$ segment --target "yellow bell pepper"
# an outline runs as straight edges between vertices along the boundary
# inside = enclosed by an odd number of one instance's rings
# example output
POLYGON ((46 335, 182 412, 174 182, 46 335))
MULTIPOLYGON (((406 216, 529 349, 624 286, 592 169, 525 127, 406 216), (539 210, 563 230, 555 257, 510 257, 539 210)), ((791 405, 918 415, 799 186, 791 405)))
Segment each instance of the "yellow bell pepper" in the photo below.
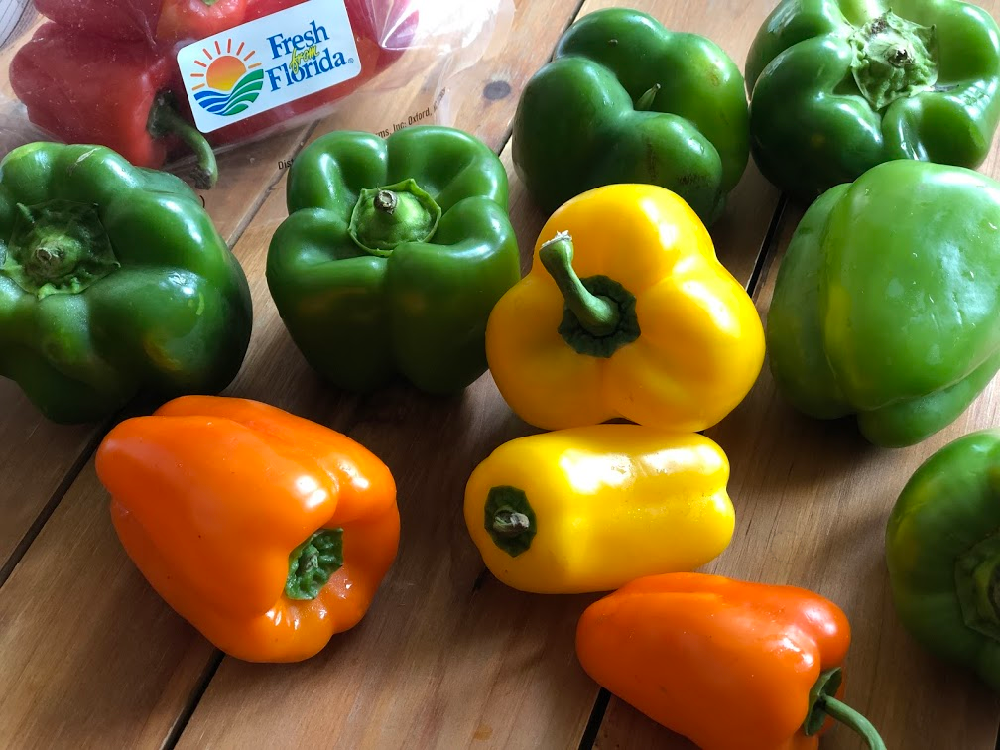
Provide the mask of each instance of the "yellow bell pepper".
POLYGON ((532 271, 501 298, 489 317, 486 336, 487 359, 498 389, 517 416, 546 431, 596 424, 620 417, 639 424, 695 433, 717 424, 742 401, 758 377, 763 364, 765 340, 762 322, 747 292, 717 260, 710 235, 687 203, 671 190, 649 185, 613 185, 588 191, 560 206, 539 235, 532 271))
POLYGON ((712 560, 728 547, 734 530, 734 511, 726 489, 730 469, 727 457, 716 443, 702 435, 669 433, 655 428, 622 424, 605 424, 517 438, 500 446, 473 471, 466 488, 464 513, 467 529, 492 575, 511 587, 535 593, 578 593, 613 590, 641 576, 691 570, 712 560))

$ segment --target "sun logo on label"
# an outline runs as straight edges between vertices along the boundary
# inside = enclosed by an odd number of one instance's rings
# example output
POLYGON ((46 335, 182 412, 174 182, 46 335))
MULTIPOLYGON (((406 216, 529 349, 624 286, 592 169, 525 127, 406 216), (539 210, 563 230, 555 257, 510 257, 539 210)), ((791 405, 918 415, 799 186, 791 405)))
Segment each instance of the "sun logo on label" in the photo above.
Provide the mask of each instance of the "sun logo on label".
POLYGON ((188 73, 188 77, 200 81, 191 88, 195 101, 206 111, 219 116, 232 116, 244 111, 257 100, 263 86, 264 75, 260 63, 250 63, 256 54, 254 50, 243 56, 245 44, 241 42, 234 52, 233 41, 229 38, 225 43, 225 52, 219 40, 214 42, 215 55, 206 47, 202 49, 204 60, 197 59, 193 62, 202 69, 188 73))

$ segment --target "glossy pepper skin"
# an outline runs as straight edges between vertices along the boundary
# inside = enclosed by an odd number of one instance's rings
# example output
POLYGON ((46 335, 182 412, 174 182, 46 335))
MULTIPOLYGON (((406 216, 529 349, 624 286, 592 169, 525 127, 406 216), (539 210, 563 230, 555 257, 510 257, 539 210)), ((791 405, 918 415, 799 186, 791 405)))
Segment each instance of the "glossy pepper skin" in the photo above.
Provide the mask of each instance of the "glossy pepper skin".
POLYGON ((535 201, 549 214, 574 196, 590 188, 619 183, 645 183, 669 188, 682 195, 706 224, 713 222, 723 210, 726 195, 738 184, 748 162, 748 111, 743 79, 738 67, 716 44, 700 36, 669 31, 650 15, 631 9, 614 8, 591 12, 572 25, 559 43, 552 61, 536 73, 524 88, 514 120, 512 142, 514 167, 535 201))
POLYGON ((865 738, 870 749, 886 749, 871 723, 841 702, 844 663, 850 645, 850 625, 841 608, 817 594, 799 587, 746 582, 711 574, 680 572, 639 578, 590 605, 579 619, 576 636, 576 653, 583 668, 596 682, 664 726, 691 739, 701 750, 813 750, 818 747, 818 735, 831 727, 830 717, 846 723, 865 738))
POLYGON ((117 154, 101 147, 36 143, 13 150, 0 165, 0 375, 15 380, 46 417, 62 423, 87 422, 109 417, 139 392, 166 398, 190 393, 215 393, 225 388, 240 369, 249 341, 253 311, 246 277, 194 193, 172 175, 135 168, 117 154))
POLYGON ((760 317, 746 291, 718 261, 708 232, 690 207, 673 191, 650 185, 615 185, 591 190, 568 201, 548 220, 539 237, 530 274, 503 297, 492 312, 487 331, 487 356, 497 387, 514 412, 530 425, 549 430, 598 424, 619 416, 639 424, 685 433, 699 432, 717 423, 741 402, 756 380, 764 359, 764 333, 760 317))
POLYGON ((921 442, 954 421, 980 393, 1000 367, 1000 269, 995 258, 1000 237, 1000 185, 978 173, 954 167, 905 160, 879 165, 850 185, 839 186, 822 195, 805 214, 780 265, 768 319, 767 338, 771 369, 780 391, 801 412, 823 420, 855 415, 862 433, 870 442, 890 448, 921 442))
POLYGON ((231 28, 243 22, 248 0, 34 0, 34 4, 41 14, 63 26, 88 36, 122 40, 141 40, 149 44, 170 44, 201 39, 231 28))
POLYGON ((1000 496, 1000 430, 992 429, 964 435, 938 450, 915 471, 899 495, 888 520, 886 532, 886 557, 895 608, 905 628, 927 649, 940 658, 974 672, 995 691, 1000 690, 1000 496))
POLYGON ((517 438, 497 448, 472 474, 466 488, 464 511, 467 528, 487 567, 500 581, 519 590, 541 593, 576 593, 612 590, 642 575, 692 569, 713 560, 729 545, 734 527, 734 511, 726 490, 730 462, 718 444, 700 435, 682 435, 634 425, 613 424, 588 427, 517 438))
MULTIPOLYGON (((109 15, 134 31, 113 39, 79 30, 78 25, 44 24, 16 54, 9 69, 12 88, 27 108, 29 120, 59 140, 70 143, 91 143, 113 148, 137 166, 156 169, 192 150, 198 158, 192 176, 195 186, 204 189, 214 186, 218 177, 213 148, 263 137, 323 113, 325 108, 350 94, 397 60, 412 43, 419 23, 419 14, 404 7, 377 21, 389 25, 386 31, 378 29, 368 0, 345 0, 362 69, 355 77, 203 135, 193 127, 190 104, 176 60, 177 45, 135 38, 142 24, 131 17, 148 18, 156 6, 119 8, 116 2, 99 13, 96 5, 78 8, 74 1, 49 0, 51 14, 62 19, 68 12, 74 19, 85 9, 85 17, 102 26, 109 15)), ((256 20, 299 4, 303 0, 251 0, 224 14, 227 25, 256 20)), ((169 4, 171 8, 196 8, 203 0, 186 0, 169 4)), ((221 1, 210 7, 221 13, 229 5, 221 1)), ((192 21, 192 34, 200 27, 192 21)))
POLYGON ((399 131, 387 139, 360 132, 335 132, 318 139, 296 158, 288 177, 288 218, 278 229, 271 242, 267 266, 268 286, 288 331, 313 368, 335 386, 353 391, 371 391, 401 375, 423 391, 444 395, 463 389, 485 372, 484 330, 493 305, 520 277, 517 241, 507 215, 507 177, 501 162, 489 148, 467 133, 439 126, 416 126, 399 131))
POLYGON ((251 662, 289 662, 306 660, 320 651, 333 635, 355 626, 364 617, 382 580, 396 556, 400 531, 394 480, 388 468, 367 449, 347 437, 266 404, 222 397, 185 397, 166 404, 152 416, 127 420, 111 430, 96 453, 96 473, 111 495, 111 520, 127 554, 164 600, 224 653, 251 662))
POLYGON ((11 61, 10 79, 13 90, 26 107, 31 122, 65 143, 100 145, 114 150, 137 167, 158 168, 185 146, 198 156, 192 179, 198 188, 210 188, 216 183, 218 176, 216 159, 206 139, 180 116, 178 108, 184 106, 174 94, 179 89, 175 82, 176 61, 169 51, 151 47, 144 41, 118 41, 83 35, 69 28, 47 23, 37 29, 31 40, 20 48, 11 61))
POLYGON ((951 0, 782 0, 760 28, 746 61, 746 84, 751 95, 750 116, 751 150, 762 175, 782 189, 809 200, 835 185, 852 182, 877 164, 896 159, 911 159, 974 168, 985 160, 1000 118, 1000 29, 988 13, 977 6, 951 0))

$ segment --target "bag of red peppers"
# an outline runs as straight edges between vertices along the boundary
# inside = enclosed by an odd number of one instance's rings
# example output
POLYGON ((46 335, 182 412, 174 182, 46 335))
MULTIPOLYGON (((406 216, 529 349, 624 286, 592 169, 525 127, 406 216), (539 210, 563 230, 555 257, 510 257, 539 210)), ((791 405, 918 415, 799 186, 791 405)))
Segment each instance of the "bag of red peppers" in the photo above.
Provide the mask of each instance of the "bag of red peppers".
POLYGON ((473 63, 508 30, 512 0, 181 0, 0 0, 0 156, 23 142, 40 139, 108 146, 138 166, 157 168, 194 157, 194 184, 205 189, 214 182, 214 155, 227 148, 253 141, 333 113, 359 91, 387 93, 417 82, 421 90, 445 91, 450 76, 473 63))

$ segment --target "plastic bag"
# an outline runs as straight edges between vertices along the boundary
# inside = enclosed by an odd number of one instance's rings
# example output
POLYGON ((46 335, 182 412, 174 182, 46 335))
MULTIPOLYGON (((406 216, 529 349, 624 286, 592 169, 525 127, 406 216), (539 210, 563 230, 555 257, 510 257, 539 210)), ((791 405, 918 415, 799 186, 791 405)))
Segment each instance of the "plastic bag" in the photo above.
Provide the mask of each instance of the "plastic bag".
POLYGON ((322 118, 370 97, 406 103, 406 111, 385 111, 366 128, 383 136, 419 121, 453 125, 461 74, 500 48, 514 18, 512 0, 214 0, 0 0, 0 157, 18 145, 40 139, 111 147, 137 166, 163 168, 194 161, 322 118))

